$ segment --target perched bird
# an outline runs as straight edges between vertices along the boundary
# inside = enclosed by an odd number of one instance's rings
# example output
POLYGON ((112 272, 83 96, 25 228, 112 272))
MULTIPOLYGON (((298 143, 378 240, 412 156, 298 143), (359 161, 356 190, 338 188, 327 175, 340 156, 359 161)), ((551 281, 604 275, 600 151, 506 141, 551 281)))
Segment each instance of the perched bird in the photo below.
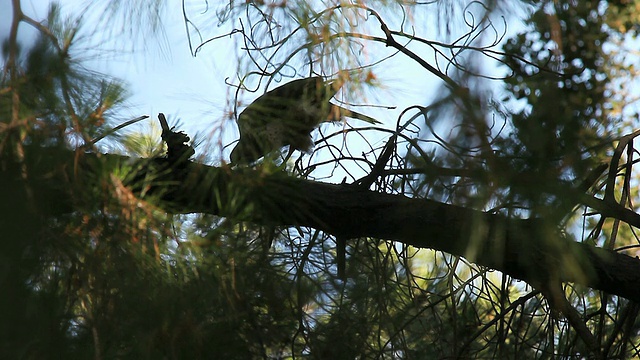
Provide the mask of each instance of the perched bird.
POLYGON ((377 120, 359 113, 345 109, 337 105, 330 103, 330 99, 335 95, 342 85, 342 81, 336 80, 325 81, 320 77, 311 77, 293 81, 267 92, 259 97, 240 113, 237 121, 240 134, 240 140, 232 152, 230 158, 232 164, 249 164, 268 154, 278 150, 288 145, 290 152, 296 149, 307 152, 314 146, 310 134, 321 122, 339 121, 342 117, 350 117, 377 124, 377 120))

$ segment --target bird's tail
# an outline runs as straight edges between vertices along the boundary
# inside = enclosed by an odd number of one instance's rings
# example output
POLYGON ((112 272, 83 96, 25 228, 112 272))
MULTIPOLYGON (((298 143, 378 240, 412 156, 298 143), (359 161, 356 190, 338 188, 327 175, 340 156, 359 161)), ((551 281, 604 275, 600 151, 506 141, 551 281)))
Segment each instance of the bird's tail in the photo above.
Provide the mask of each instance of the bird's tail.
POLYGON ((333 122, 340 121, 345 117, 356 119, 367 122, 374 125, 382 123, 381 122, 369 116, 363 114, 356 111, 350 110, 334 104, 331 104, 331 112, 327 121, 333 122))

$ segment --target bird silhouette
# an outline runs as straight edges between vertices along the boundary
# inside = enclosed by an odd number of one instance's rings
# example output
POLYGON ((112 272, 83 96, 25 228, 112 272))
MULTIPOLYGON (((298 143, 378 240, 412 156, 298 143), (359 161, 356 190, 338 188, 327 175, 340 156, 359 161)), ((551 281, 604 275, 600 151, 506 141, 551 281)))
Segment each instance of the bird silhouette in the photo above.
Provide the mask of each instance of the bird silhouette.
POLYGON ((310 133, 323 122, 339 121, 344 117, 354 118, 375 124, 380 122, 370 117, 341 107, 330 102, 333 97, 344 83, 340 80, 334 80, 324 81, 321 76, 295 80, 267 92, 259 97, 240 113, 237 121, 240 134, 240 140, 232 151, 230 156, 231 164, 250 164, 264 156, 280 149, 285 146, 289 146, 289 151, 298 150, 307 152, 312 149, 313 143, 310 133))

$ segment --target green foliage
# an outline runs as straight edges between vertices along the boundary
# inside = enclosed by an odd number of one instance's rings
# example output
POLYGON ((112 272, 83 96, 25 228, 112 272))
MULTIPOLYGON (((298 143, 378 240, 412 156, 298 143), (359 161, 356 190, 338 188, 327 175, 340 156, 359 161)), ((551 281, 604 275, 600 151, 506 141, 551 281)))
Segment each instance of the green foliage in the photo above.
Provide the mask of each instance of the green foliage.
POLYGON ((516 114, 513 120, 517 142, 521 143, 524 154, 520 154, 535 173, 544 173, 543 168, 557 162, 557 169, 546 170, 557 177, 567 171, 575 172, 580 178, 597 161, 602 160, 602 148, 592 149, 615 125, 615 119, 611 119, 608 111, 611 107, 606 96, 610 79, 609 70, 612 61, 603 50, 602 45, 607 41, 609 34, 604 30, 603 17, 599 14, 598 1, 585 1, 576 6, 565 4, 555 6, 551 14, 547 8, 540 8, 531 17, 531 30, 509 41, 505 47, 508 54, 522 56, 531 62, 526 64, 509 57, 508 65, 513 74, 507 81, 507 89, 518 99, 525 99, 531 107, 516 114))

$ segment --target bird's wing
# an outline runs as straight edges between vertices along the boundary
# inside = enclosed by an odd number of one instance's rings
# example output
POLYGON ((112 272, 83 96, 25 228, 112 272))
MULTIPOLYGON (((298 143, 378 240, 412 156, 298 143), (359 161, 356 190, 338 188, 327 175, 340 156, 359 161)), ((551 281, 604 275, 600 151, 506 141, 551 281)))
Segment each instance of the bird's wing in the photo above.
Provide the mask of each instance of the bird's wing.
POLYGON ((263 126, 271 119, 278 118, 281 112, 289 110, 298 104, 303 94, 308 93, 315 87, 319 78, 306 78, 292 81, 267 92, 257 98, 242 111, 238 118, 239 127, 245 128, 248 123, 254 127, 259 127, 263 126))
POLYGON ((328 115, 330 110, 329 100, 334 96, 338 89, 335 85, 335 81, 325 82, 320 76, 294 80, 267 92, 259 97, 243 110, 238 119, 238 124, 241 134, 251 132, 261 132, 271 121, 285 122, 289 121, 291 126, 300 126, 305 129, 309 127, 314 127, 328 115))
POLYGON ((317 76, 294 80, 276 88, 266 93, 262 96, 270 95, 272 98, 281 99, 298 99, 302 96, 308 96, 312 94, 321 93, 325 93, 325 83, 322 77, 317 76))
MULTIPOLYGON (((311 114, 328 114, 329 108, 329 101, 336 93, 339 89, 337 81, 333 80, 325 82, 322 77, 317 76, 292 81, 284 85, 270 91, 257 100, 268 100, 268 106, 275 110, 286 111, 290 111, 292 116, 297 113, 304 112, 311 114)), ((318 119, 318 122, 322 120, 318 119)))
POLYGON ((380 124, 378 120, 355 111, 347 109, 335 104, 331 104, 330 101, 344 84, 344 79, 338 78, 326 81, 320 76, 294 80, 267 92, 259 97, 243 110, 238 119, 238 126, 241 134, 260 134, 273 122, 287 122, 292 131, 309 131, 321 122, 328 121, 338 121, 345 117, 353 118, 375 124, 380 124))

